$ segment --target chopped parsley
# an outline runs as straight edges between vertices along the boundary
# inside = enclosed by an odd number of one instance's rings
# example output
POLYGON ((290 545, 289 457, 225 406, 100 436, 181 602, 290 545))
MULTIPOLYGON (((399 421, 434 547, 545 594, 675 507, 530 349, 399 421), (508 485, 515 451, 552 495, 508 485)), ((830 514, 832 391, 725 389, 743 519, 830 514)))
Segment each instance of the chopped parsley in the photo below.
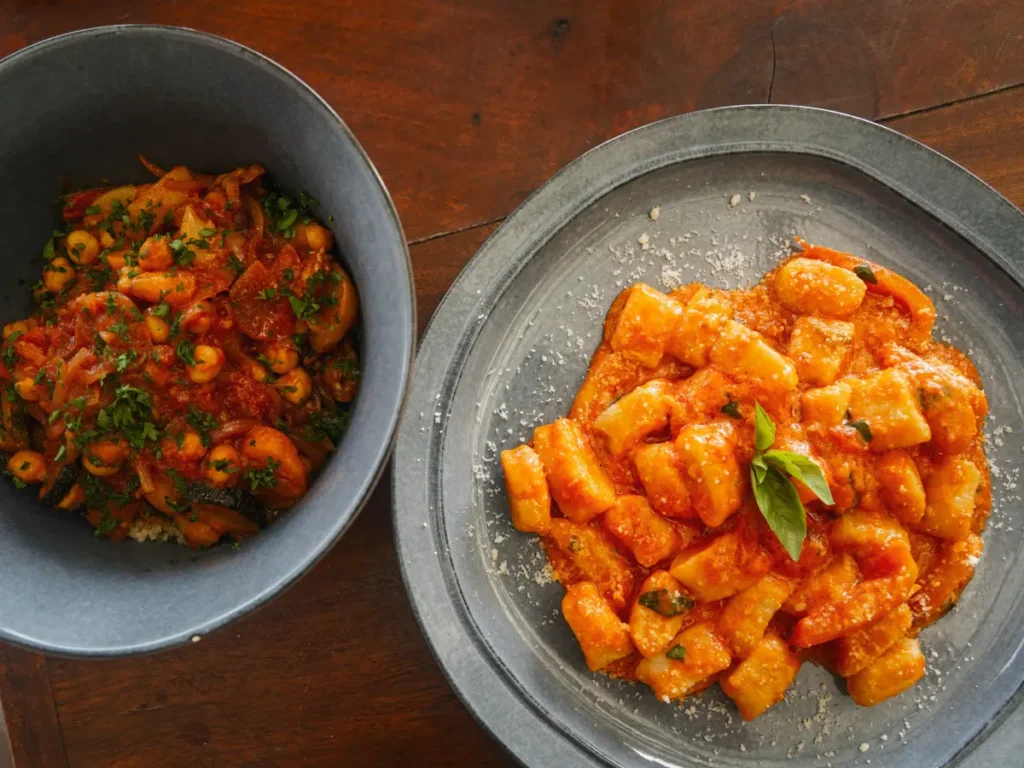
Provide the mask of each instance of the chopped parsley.
POLYGON ((280 462, 268 456, 266 463, 266 467, 263 469, 250 468, 246 474, 245 477, 249 484, 252 491, 256 491, 262 488, 271 488, 277 486, 277 479, 275 473, 280 466, 280 462))
POLYGON ((246 268, 243 262, 234 254, 229 254, 227 266, 238 275, 244 272, 246 268))
POLYGON ((210 466, 217 471, 229 474, 237 473, 239 471, 237 467, 232 467, 232 460, 223 458, 221 459, 217 459, 210 462, 210 466))
POLYGON ((164 302, 151 308, 150 313, 153 316, 160 318, 167 317, 170 311, 170 306, 164 302))
POLYGON ((209 432, 215 428, 217 424, 217 419, 213 415, 200 410, 193 405, 189 405, 189 412, 185 418, 186 422, 195 429, 200 436, 203 446, 208 447, 212 444, 209 432))
POLYGON ((334 443, 338 442, 348 423, 348 413, 340 409, 334 412, 324 410, 312 412, 309 421, 305 427, 305 437, 311 442, 327 439, 334 443))
MULTIPOLYGON (((159 436, 156 426, 150 421, 152 417, 152 402, 149 394, 143 390, 129 385, 123 385, 116 390, 114 402, 105 408, 101 409, 97 416, 97 425, 103 432, 120 432, 135 448, 142 448, 147 440, 156 441, 159 436)), ((84 433, 78 437, 88 443, 95 434, 84 433)))
POLYGON ((734 400, 730 400, 719 410, 724 414, 734 419, 739 419, 742 417, 739 409, 739 403, 734 400))
POLYGON ((273 192, 263 197, 260 202, 270 222, 272 231, 282 234, 285 238, 290 239, 295 238, 295 225, 300 222, 306 224, 312 222, 311 213, 313 206, 319 204, 316 200, 304 192, 300 192, 295 200, 279 193, 273 192))
POLYGON ((195 355, 195 344, 187 338, 183 338, 178 343, 176 347, 176 353, 178 358, 187 366, 193 366, 196 364, 195 355))
POLYGON ((137 354, 133 351, 129 350, 128 352, 123 353, 116 358, 116 369, 118 373, 124 372, 135 358, 137 354))
MULTIPOLYGON (((361 369, 358 360, 349 359, 339 360, 333 363, 332 367, 340 371, 343 376, 350 378, 355 378, 360 375, 361 369)), ((731 403, 721 410, 728 415, 732 415, 725 408, 734 403, 731 403)))
POLYGON ((14 342, 23 335, 22 331, 15 330, 8 338, 0 356, 5 366, 12 371, 19 361, 19 356, 14 347, 14 342))
POLYGON ((196 257, 196 253, 188 248, 180 238, 176 238, 169 243, 176 262, 182 266, 187 266, 191 264, 196 257))

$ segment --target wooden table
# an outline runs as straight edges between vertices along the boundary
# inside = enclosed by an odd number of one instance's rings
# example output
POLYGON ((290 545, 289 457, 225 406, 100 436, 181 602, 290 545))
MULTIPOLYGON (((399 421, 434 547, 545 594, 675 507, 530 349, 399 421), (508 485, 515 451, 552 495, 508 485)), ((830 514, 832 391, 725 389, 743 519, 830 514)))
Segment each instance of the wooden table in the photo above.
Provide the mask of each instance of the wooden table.
MULTIPOLYGON (((362 141, 395 198, 412 248, 421 329, 460 268, 511 210, 561 166, 608 137, 663 117, 706 107, 759 102, 809 104, 841 110, 884 122, 954 158, 1021 206, 1024 201, 1024 5, 1020 0, 492 0, 242 0, 73 3, 6 0, 0 3, 0 55, 66 30, 111 23, 157 23, 189 26, 229 37, 269 55, 302 77, 334 106, 362 141)), ((0 645, 0 695, 12 754, 0 754, 0 766, 152 766, 504 765, 513 763, 461 706, 426 647, 408 605, 394 553, 388 490, 380 487, 347 536, 302 582, 266 609, 194 645, 151 657, 113 661, 69 661, 0 645)))

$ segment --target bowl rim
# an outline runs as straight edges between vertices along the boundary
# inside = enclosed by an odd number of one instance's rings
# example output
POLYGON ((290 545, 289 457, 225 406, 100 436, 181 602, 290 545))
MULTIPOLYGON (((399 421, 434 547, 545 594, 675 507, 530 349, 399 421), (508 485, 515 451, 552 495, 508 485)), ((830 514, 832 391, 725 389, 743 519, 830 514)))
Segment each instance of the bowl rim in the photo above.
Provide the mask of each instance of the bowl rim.
MULTIPOLYGON (((480 725, 521 765, 611 765, 617 763, 570 731, 528 693, 492 648, 471 616, 447 550, 439 457, 450 415, 445 409, 492 304, 529 259, 578 214, 616 188, 654 170, 698 158, 737 153, 770 152, 816 156, 842 163, 892 189, 982 252, 1018 284, 1024 287, 1024 261, 1015 256, 1020 232, 1024 230, 1024 212, 967 169, 920 142, 883 125, 835 110, 795 105, 747 104, 690 112, 646 124, 609 139, 572 160, 527 197, 483 243, 450 286, 423 333, 409 407, 400 427, 391 477, 394 533, 402 576, 414 614, 434 658, 451 687, 480 725), (956 209, 913 173, 922 166, 932 175, 954 179, 982 204, 974 210, 956 209), (413 423, 414 402, 428 403, 431 413, 440 412, 425 428, 413 423), (705 137, 714 126, 729 126, 728 136, 705 137)), ((1024 695, 1024 684, 1019 684, 987 721, 978 723, 947 764, 957 764, 999 729, 1024 695)))
POLYGON ((16 633, 0 624, 0 640, 21 647, 57 656, 76 658, 101 658, 137 656, 182 646, 219 629, 267 604, 301 579, 332 549, 360 514, 384 474, 397 439, 398 426, 410 396, 418 328, 413 270, 408 243, 395 204, 378 170, 353 132, 329 103, 299 76, 269 57, 245 45, 221 36, 187 27, 155 24, 117 24, 85 28, 53 36, 31 44, 0 58, 0 78, 10 69, 42 54, 52 53, 82 40, 114 36, 150 35, 176 39, 216 50, 260 68, 286 81, 317 109, 322 110, 355 150, 358 161, 362 162, 384 200, 401 247, 401 264, 404 272, 405 300, 410 308, 410 324, 402 341, 407 348, 402 360, 401 385, 396 402, 389 404, 388 423, 374 461, 374 471, 362 480, 335 523, 309 552, 264 590, 196 626, 151 641, 84 648, 53 644, 16 633))

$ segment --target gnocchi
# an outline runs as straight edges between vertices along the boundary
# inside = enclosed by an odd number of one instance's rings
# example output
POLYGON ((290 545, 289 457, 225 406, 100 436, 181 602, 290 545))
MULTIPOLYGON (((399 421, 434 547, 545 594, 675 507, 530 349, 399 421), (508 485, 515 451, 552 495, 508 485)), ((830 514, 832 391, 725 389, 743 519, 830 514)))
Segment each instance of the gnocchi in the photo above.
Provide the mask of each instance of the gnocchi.
POLYGON ((935 311, 925 294, 896 274, 851 255, 800 243, 803 250, 751 288, 726 291, 692 284, 664 294, 642 283, 628 287, 610 306, 602 339, 568 417, 535 428, 531 442, 501 453, 513 526, 539 535, 555 574, 567 590, 561 608, 590 669, 645 683, 665 703, 696 694, 717 680, 747 721, 782 701, 804 661, 824 662, 844 679, 853 702, 870 707, 903 692, 924 676, 925 661, 915 635, 956 603, 983 551, 981 532, 992 501, 981 427, 988 407, 977 373, 965 355, 929 338, 935 311))

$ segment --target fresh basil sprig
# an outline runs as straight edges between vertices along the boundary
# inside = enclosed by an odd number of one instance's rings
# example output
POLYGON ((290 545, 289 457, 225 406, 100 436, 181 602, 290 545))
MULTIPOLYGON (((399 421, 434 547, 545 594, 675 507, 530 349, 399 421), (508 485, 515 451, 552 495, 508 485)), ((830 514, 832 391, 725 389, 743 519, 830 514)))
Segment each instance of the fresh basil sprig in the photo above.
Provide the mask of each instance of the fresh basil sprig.
POLYGON ((794 562, 799 559, 806 532, 806 513, 791 478, 803 482, 824 504, 833 505, 834 500, 820 467, 806 456, 787 451, 770 449, 775 440, 775 424, 758 402, 755 412, 755 453, 751 461, 751 482, 756 502, 767 523, 794 562))

